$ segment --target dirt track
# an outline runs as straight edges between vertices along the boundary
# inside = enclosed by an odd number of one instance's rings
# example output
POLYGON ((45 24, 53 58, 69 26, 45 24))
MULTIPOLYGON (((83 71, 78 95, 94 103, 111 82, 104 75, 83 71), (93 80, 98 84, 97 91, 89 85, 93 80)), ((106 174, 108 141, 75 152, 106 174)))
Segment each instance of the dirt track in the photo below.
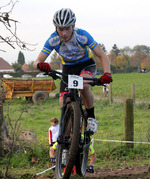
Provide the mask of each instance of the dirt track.
POLYGON ((130 168, 118 169, 107 169, 95 171, 95 172, 96 173, 92 174, 87 173, 85 178, 90 178, 95 179, 93 178, 106 179, 113 179, 111 178, 116 179, 150 179, 150 165, 147 165, 143 166, 135 166, 130 168))
MULTIPOLYGON (((150 179, 150 165, 146 165, 142 166, 134 166, 129 168, 117 169, 107 169, 97 170, 93 173, 86 173, 85 177, 80 177, 76 175, 72 175, 70 179, 102 179, 150 179)), ((54 173, 49 175, 40 175, 37 177, 35 178, 40 179, 46 179, 50 178, 55 179, 54 173)), ((33 178, 34 178, 34 176, 30 177, 33 178)), ((23 175, 22 177, 24 177, 23 175)))

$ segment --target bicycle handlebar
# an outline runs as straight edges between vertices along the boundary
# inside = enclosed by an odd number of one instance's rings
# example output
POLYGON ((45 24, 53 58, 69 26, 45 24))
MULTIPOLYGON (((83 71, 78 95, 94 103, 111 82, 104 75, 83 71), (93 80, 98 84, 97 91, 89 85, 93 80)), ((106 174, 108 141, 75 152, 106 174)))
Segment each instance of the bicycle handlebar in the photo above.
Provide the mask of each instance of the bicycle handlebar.
MULTIPOLYGON (((94 85, 101 86, 105 86, 105 85, 101 83, 101 78, 91 78, 83 77, 83 80, 91 81, 93 82, 86 82, 86 84, 90 84, 92 86, 96 86, 94 85)), ((65 74, 61 72, 55 70, 51 70, 50 72, 44 74, 47 75, 51 76, 54 80, 59 79, 61 79, 61 77, 57 75, 59 75, 67 77, 68 75, 69 74, 65 74)))

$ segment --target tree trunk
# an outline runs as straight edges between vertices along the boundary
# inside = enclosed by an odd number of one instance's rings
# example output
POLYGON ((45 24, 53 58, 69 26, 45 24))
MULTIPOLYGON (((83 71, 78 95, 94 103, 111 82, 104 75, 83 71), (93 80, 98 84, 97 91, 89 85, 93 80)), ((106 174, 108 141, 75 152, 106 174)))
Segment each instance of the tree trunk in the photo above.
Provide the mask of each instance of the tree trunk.
POLYGON ((3 106, 1 102, 0 103, 0 157, 4 157, 4 130, 3 125, 4 127, 3 113, 3 106))
POLYGON ((3 105, 1 101, 0 102, 0 157, 4 157, 5 153, 4 150, 5 152, 5 147, 8 148, 9 148, 9 144, 10 146, 12 142, 10 136, 9 137, 9 132, 6 122, 5 118, 3 116, 3 105))

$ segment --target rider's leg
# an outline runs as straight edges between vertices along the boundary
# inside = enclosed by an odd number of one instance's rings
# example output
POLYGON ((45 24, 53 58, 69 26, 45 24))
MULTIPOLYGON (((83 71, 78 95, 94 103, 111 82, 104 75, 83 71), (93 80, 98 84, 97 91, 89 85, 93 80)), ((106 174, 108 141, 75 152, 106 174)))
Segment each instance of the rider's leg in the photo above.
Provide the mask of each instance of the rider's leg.
MULTIPOLYGON (((86 127, 87 131, 88 131, 92 134, 96 132, 97 128, 97 122, 95 118, 94 111, 94 96, 91 90, 91 89, 90 85, 86 84, 84 84, 83 89, 82 91, 81 89, 81 93, 83 101, 84 104, 87 112, 88 117, 87 124, 87 129, 86 127)), ((89 78, 92 78, 93 77, 91 73, 88 71, 81 71, 83 72, 79 75, 81 76, 89 78)), ((85 80, 84 82, 86 82, 85 80)))
MULTIPOLYGON (((89 84, 84 84, 83 89, 84 90, 80 90, 82 98, 82 100, 88 114, 88 118, 89 117, 95 118, 94 111, 94 96, 91 90, 91 88, 89 84)), ((92 77, 88 74, 86 74, 82 73, 81 76, 84 77, 90 78, 92 77)), ((84 82, 86 82, 85 80, 84 82)))

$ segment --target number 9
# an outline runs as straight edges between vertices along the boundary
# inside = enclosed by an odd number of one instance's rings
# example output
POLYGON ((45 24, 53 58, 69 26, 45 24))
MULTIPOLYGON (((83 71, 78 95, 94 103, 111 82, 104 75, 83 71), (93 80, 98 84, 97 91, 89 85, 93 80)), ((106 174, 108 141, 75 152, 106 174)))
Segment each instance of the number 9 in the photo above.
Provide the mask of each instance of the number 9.
POLYGON ((73 86, 76 87, 78 86, 78 81, 76 80, 73 81, 73 86))

